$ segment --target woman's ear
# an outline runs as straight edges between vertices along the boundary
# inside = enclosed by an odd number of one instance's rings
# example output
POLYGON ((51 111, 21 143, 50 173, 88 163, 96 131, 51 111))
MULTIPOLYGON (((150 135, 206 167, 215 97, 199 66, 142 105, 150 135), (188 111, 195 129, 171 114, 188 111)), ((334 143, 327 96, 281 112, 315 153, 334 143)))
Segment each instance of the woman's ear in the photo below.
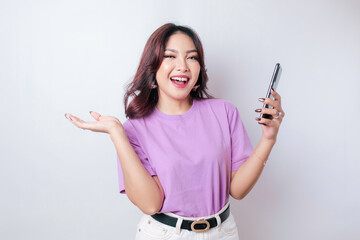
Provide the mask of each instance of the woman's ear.
POLYGON ((200 85, 195 85, 192 90, 192 91, 196 91, 199 86, 200 88, 200 85))

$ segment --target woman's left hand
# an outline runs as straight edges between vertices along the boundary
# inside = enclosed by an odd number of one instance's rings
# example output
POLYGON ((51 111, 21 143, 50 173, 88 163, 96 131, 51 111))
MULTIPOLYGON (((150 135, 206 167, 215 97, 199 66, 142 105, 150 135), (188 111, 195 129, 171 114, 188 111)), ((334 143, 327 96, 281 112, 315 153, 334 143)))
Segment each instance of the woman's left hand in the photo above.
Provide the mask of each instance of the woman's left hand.
POLYGON ((281 105, 281 96, 276 92, 272 89, 271 88, 271 93, 274 97, 274 100, 270 98, 259 98, 259 102, 260 101, 273 107, 274 108, 266 108, 256 109, 255 112, 258 112, 262 114, 267 114, 271 115, 271 119, 263 118, 259 118, 257 117, 256 119, 261 126, 262 127, 262 131, 263 137, 264 137, 269 140, 273 140, 276 141, 276 139, 280 125, 285 115, 285 113, 282 108, 281 105))

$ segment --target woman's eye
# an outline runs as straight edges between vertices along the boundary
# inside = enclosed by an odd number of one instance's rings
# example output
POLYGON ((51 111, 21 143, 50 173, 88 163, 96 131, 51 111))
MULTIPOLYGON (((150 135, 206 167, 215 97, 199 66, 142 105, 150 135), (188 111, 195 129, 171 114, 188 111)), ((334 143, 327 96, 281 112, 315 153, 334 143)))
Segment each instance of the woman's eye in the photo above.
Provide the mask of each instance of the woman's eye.
POLYGON ((164 55, 164 58, 176 58, 174 56, 170 55, 164 55))
POLYGON ((194 56, 188 58, 190 58, 190 59, 198 61, 198 57, 194 56))

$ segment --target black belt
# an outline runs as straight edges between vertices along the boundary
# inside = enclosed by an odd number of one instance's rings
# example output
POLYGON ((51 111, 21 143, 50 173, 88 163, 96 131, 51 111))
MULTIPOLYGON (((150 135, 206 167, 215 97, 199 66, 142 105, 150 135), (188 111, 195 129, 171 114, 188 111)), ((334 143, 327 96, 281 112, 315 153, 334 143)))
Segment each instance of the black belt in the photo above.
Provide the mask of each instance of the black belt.
MULTIPOLYGON (((204 232, 216 226, 217 226, 217 221, 215 217, 212 218, 206 219, 204 219, 204 218, 197 221, 185 220, 186 219, 183 220, 181 225, 181 229, 185 229, 190 231, 199 232, 204 232)), ((161 213, 157 214, 151 215, 151 217, 158 221, 162 223, 170 226, 175 227, 178 220, 178 218, 169 216, 165 214, 161 213)), ((220 214, 219 216, 221 220, 221 222, 223 222, 229 217, 230 213, 230 207, 228 206, 225 211, 220 214)))

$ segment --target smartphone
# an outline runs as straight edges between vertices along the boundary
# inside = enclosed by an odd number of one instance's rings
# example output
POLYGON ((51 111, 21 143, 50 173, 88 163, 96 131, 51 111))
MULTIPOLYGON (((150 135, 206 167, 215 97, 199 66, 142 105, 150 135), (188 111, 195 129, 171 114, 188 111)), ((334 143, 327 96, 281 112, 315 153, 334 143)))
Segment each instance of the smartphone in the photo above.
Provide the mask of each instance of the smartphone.
MULTIPOLYGON (((276 91, 277 86, 281 75, 282 69, 282 68, 279 62, 275 66, 275 68, 271 79, 269 87, 266 94, 266 98, 269 98, 274 99, 274 97, 271 93, 271 88, 272 88, 276 91)), ((272 119, 272 115, 268 114, 260 114, 260 118, 272 119)), ((273 108, 269 105, 264 103, 263 108, 273 108)))

